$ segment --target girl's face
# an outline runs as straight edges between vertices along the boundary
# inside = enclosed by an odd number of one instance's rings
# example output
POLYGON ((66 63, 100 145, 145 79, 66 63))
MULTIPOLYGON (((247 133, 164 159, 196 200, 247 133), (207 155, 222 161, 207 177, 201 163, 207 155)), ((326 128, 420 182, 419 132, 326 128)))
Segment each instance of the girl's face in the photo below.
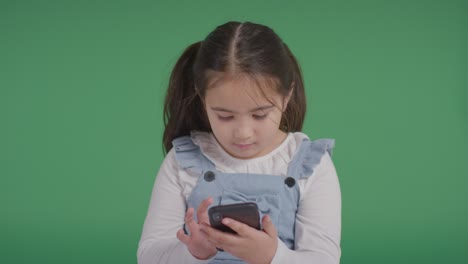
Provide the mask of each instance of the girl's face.
POLYGON ((224 150, 234 157, 242 159, 248 159, 262 156, 268 153, 278 146, 285 139, 286 135, 279 127, 283 110, 286 106, 288 98, 285 99, 273 89, 266 89, 269 99, 265 98, 256 83, 247 77, 241 77, 239 78, 226 80, 216 85, 212 85, 205 93, 205 109, 214 135, 224 150))

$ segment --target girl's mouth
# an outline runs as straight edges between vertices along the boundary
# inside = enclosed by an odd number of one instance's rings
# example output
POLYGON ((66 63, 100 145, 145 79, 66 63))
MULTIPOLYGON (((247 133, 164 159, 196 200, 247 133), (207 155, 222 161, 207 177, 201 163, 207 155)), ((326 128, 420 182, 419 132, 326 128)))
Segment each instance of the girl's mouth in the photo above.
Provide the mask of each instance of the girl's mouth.
POLYGON ((238 147, 236 148, 243 149, 241 150, 247 149, 254 145, 253 143, 249 144, 239 144, 235 143, 234 146, 238 147))

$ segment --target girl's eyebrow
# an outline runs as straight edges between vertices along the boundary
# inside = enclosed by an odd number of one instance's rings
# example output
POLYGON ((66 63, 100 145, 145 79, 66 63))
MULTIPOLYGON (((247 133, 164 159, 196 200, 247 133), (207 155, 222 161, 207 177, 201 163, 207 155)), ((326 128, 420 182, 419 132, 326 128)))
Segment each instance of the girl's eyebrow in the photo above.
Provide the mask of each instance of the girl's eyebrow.
MULTIPOLYGON (((221 107, 211 107, 211 110, 222 112, 234 113, 238 113, 235 111, 231 110, 221 107)), ((254 112, 262 110, 266 110, 275 107, 272 105, 264 105, 266 106, 262 106, 249 110, 249 112, 254 112)))

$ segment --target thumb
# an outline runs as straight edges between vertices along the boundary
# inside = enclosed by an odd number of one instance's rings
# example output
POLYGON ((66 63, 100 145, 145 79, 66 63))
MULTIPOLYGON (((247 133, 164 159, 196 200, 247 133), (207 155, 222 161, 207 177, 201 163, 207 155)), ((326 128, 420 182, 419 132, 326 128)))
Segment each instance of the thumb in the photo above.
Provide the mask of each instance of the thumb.
POLYGON ((277 231, 269 215, 265 215, 262 220, 262 224, 264 232, 268 234, 271 237, 276 239, 278 235, 277 236, 277 231))

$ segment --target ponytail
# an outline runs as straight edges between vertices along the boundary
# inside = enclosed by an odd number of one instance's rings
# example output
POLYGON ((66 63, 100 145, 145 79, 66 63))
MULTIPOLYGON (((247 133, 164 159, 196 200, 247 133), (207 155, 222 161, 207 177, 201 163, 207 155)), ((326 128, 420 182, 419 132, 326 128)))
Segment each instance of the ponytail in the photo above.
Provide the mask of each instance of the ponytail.
POLYGON ((172 140, 180 136, 189 135, 191 130, 198 130, 205 131, 210 128, 206 121, 205 114, 203 110, 203 104, 195 89, 193 70, 193 65, 202 42, 196 42, 185 49, 183 53, 176 63, 172 71, 169 82, 164 104, 164 111, 163 116, 165 127, 163 138, 163 142, 165 153, 168 153, 172 146, 172 140))
POLYGON ((302 129, 306 111, 306 101, 305 92, 301 70, 299 65, 295 57, 285 43, 283 43, 285 49, 289 58, 290 62, 290 66, 292 70, 292 83, 290 89, 293 89, 290 100, 284 113, 281 122, 280 127, 286 132, 290 132, 301 131, 302 129))

